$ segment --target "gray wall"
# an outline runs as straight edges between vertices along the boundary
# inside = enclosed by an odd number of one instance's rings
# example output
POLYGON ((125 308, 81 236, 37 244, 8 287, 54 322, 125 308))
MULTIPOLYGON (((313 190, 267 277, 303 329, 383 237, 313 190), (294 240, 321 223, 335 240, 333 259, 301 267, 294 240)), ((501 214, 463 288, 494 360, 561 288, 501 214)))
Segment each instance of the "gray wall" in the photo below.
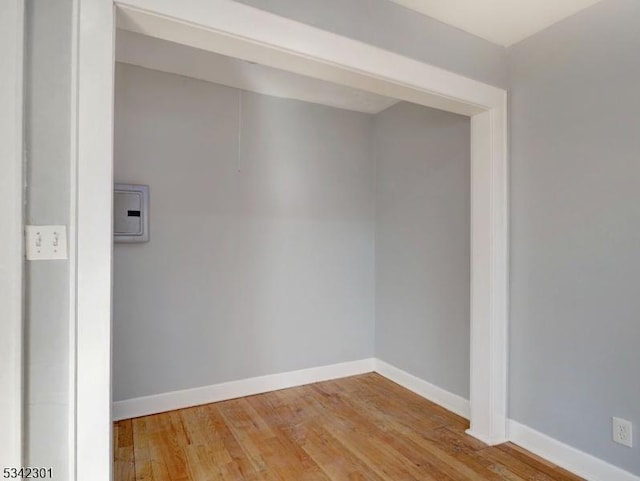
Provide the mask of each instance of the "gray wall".
POLYGON ((403 102, 375 116, 243 92, 234 89, 118 63, 116 74, 116 134, 115 175, 118 182, 147 183, 151 185, 151 243, 114 246, 114 398, 118 400, 372 356, 375 324, 376 356, 450 391, 469 397, 469 119, 403 102))
POLYGON ((468 118, 407 103, 400 103, 375 116, 376 198, 376 292, 376 357, 449 391, 469 399, 469 395, 470 263, 470 122, 468 118))
POLYGON ((388 0, 235 0, 304 23, 432 64, 486 83, 505 88, 508 82, 507 71, 506 50, 502 47, 394 3, 388 0))
MULTIPOLYGON (((25 124, 27 224, 69 224, 70 133, 71 105, 70 100, 72 10, 72 0, 33 0, 26 2, 25 75, 25 124)), ((39 261, 26 263, 26 287, 25 326, 26 348, 25 371, 26 382, 25 403, 26 430, 25 465, 52 467, 55 480, 68 480, 69 387, 69 274, 67 261, 39 261)))
POLYGON ((626 418, 640 428, 640 384, 638 374, 640 363, 640 294, 640 133, 638 115, 640 108, 640 3, 636 0, 606 0, 526 40, 509 50, 512 83, 511 102, 511 273, 510 414, 514 419, 553 437, 640 475, 640 444, 636 436, 634 449, 614 444, 611 439, 611 415, 626 418))
POLYGON ((114 254, 114 400, 124 399, 262 375, 371 357, 373 353, 373 171, 371 136, 373 125, 371 116, 333 108, 247 93, 242 94, 242 129, 238 134, 240 91, 200 81, 118 63, 116 77, 115 181, 150 184, 151 202, 151 242, 138 245, 116 244, 114 254))

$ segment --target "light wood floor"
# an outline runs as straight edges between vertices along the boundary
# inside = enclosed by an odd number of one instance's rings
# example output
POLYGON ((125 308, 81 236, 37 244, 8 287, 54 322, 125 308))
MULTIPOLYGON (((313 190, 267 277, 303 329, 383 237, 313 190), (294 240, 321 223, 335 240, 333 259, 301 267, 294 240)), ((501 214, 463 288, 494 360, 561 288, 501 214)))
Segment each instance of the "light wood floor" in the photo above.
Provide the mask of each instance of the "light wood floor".
POLYGON ((581 479, 511 444, 489 447, 465 434, 467 421, 375 374, 353 377, 159 414, 115 423, 114 448, 115 456, 114 481, 152 480, 165 481, 246 480, 251 481, 343 481, 467 480, 472 481, 576 481, 581 479))

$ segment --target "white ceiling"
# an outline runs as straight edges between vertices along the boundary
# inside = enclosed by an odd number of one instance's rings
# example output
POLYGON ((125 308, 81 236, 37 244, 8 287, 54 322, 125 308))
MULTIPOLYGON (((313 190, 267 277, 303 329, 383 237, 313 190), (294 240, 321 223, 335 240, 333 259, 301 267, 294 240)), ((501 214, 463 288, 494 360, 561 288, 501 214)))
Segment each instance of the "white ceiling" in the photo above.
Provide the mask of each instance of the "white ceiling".
POLYGON ((324 81, 307 77, 262 65, 249 63, 241 60, 119 29, 116 38, 116 61, 185 76, 245 90, 278 97, 298 100, 366 113, 375 114, 398 102, 397 100, 324 81))
POLYGON ((596 3, 601 0, 390 0, 396 3, 417 11, 433 18, 500 45, 509 46, 583 9, 596 3))

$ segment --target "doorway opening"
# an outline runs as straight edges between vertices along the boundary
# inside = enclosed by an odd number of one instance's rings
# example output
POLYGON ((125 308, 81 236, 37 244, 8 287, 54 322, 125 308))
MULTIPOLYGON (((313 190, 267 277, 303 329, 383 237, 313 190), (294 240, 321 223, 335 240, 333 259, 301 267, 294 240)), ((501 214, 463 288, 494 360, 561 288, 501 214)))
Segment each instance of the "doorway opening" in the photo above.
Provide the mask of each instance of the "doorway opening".
MULTIPOLYGON (((206 7, 195 1, 169 5, 141 1, 117 2, 120 29, 300 74, 381 95, 470 117, 471 159, 470 256, 471 260, 470 395, 471 434, 491 444, 506 440, 506 275, 507 271, 506 180, 506 95, 503 91, 412 60, 231 2, 212 2, 206 7)), ((111 420, 103 416, 110 411, 110 370, 111 238, 112 154, 110 133, 113 127, 113 115, 109 107, 115 89, 109 73, 114 69, 113 43, 114 18, 103 2, 92 0, 80 12, 78 83, 78 157, 82 166, 78 171, 77 261, 78 279, 77 304, 78 327, 77 346, 77 463, 78 475, 96 472, 96 463, 111 462, 103 457, 109 450, 108 444, 82 442, 96 437, 96 419, 107 438, 111 420), (93 18, 101 18, 101 24, 90 23, 93 18), (92 28, 82 28, 84 22, 92 28)), ((286 183, 292 179, 274 179, 286 183)))

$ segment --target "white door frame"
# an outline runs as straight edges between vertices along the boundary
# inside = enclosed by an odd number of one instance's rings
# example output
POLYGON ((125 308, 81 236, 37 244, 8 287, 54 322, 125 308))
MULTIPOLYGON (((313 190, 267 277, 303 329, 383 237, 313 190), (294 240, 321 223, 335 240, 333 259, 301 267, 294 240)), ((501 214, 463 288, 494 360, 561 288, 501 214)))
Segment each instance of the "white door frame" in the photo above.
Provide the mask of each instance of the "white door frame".
POLYGON ((22 367, 23 325, 23 114, 23 62, 24 40, 24 0, 3 0, 0 4, 0 201, 2 216, 2 235, 0 239, 0 351, 2 358, 0 365, 0 443, 0 467, 20 466, 22 461, 23 385, 22 367))
POLYGON ((80 0, 77 71, 78 119, 77 226, 77 479, 109 480, 111 467, 110 366, 111 344, 111 232, 114 38, 117 6, 118 24, 121 28, 377 93, 465 115, 471 116, 471 397, 471 434, 491 445, 507 440, 507 293, 508 279, 507 128, 506 91, 421 62, 228 0, 80 0))

